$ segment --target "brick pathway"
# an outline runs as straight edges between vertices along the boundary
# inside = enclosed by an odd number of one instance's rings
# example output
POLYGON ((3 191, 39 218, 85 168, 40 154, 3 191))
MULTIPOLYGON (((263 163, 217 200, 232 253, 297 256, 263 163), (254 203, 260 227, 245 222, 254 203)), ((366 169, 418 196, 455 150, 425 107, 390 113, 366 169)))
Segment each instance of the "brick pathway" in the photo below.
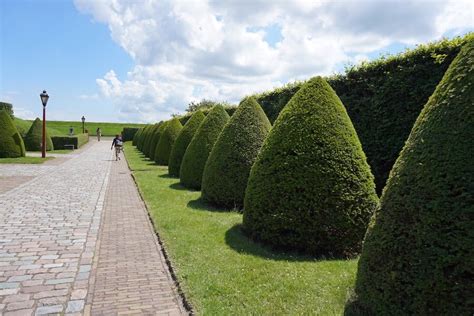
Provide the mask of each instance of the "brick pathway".
POLYGON ((123 159, 112 164, 109 187, 106 195, 104 216, 100 236, 99 254, 94 264, 95 276, 95 285, 90 298, 92 315, 113 314, 124 314, 149 315, 153 314, 168 315, 181 315, 185 313, 167 267, 163 259, 160 247, 144 206, 126 163, 123 159))
MULTIPOLYGON (((106 258, 119 258, 109 254, 115 248, 123 258, 130 258, 130 247, 121 247, 133 244, 136 252, 132 256, 155 262, 145 261, 134 269, 148 269, 148 273, 136 272, 137 276, 147 276, 146 280, 140 280, 139 294, 142 288, 152 292, 154 297, 164 297, 160 302, 169 309, 166 293, 161 294, 154 285, 155 276, 166 275, 167 271, 159 252, 155 246, 158 256, 144 255, 138 250, 151 251, 144 240, 128 240, 121 245, 116 243, 120 236, 113 238, 113 234, 123 234, 119 227, 107 228, 107 223, 114 225, 106 214, 114 214, 113 204, 109 202, 113 193, 121 182, 108 180, 121 175, 115 165, 110 173, 112 162, 109 142, 95 142, 85 150, 59 165, 44 166, 38 165, 0 165, 0 177, 18 176, 35 178, 27 182, 17 184, 15 188, 1 191, 0 196, 0 315, 29 315, 58 314, 75 315, 88 314, 91 307, 87 302, 93 302, 92 310, 96 309, 94 293, 88 291, 95 290, 99 296, 105 284, 112 286, 116 296, 127 293, 123 282, 110 283, 111 277, 107 278, 106 271, 113 270, 117 278, 129 270, 123 268, 130 264, 117 259, 113 261, 106 258), (101 255, 97 256, 99 231, 104 237, 100 245, 101 255), (107 211, 103 211, 107 192, 107 211), (105 221, 101 224, 102 214, 105 213, 105 221), (92 266, 94 262, 98 263, 97 270, 92 266), (104 284, 99 281, 104 274, 104 284), (97 271, 97 283, 93 281, 97 271), (152 284, 147 288, 146 283, 152 284)), ((135 234, 128 234, 129 238, 140 237, 146 235, 154 241, 155 236, 150 230, 150 225, 146 221, 141 224, 124 222, 120 228, 125 231, 135 230, 135 234)), ((143 304, 150 304, 152 313, 159 308, 138 294, 139 300, 128 300, 128 293, 124 301, 136 311, 146 313, 145 309, 135 309, 143 298, 143 304)), ((110 304, 106 308, 97 313, 116 314, 110 304)), ((173 285, 168 279, 168 286, 174 295, 173 285)), ((130 189, 119 193, 123 195, 134 191, 130 189)), ((159 279, 163 287, 166 280, 159 279)), ((175 302, 179 301, 175 294, 175 302)), ((142 207, 138 212, 144 212, 142 207)))

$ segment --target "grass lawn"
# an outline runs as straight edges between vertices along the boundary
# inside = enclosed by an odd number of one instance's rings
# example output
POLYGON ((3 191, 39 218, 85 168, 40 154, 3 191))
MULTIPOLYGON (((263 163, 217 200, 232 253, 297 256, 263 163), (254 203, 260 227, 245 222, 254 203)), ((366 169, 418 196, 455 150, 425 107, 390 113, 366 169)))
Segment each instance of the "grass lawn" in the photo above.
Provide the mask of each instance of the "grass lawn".
POLYGON ((38 157, 21 157, 17 158, 0 158, 0 164, 41 164, 48 160, 54 159, 54 157, 48 157, 44 158, 38 157))
POLYGON ((357 260, 320 260, 272 251, 252 242, 241 233, 240 226, 242 215, 235 212, 224 212, 207 206, 199 201, 200 192, 186 190, 180 186, 178 179, 168 177, 167 168, 155 165, 147 159, 128 142, 125 151, 127 159, 151 214, 156 228, 164 244, 185 295, 198 314, 225 315, 336 315, 342 314, 346 297, 355 280, 357 260))

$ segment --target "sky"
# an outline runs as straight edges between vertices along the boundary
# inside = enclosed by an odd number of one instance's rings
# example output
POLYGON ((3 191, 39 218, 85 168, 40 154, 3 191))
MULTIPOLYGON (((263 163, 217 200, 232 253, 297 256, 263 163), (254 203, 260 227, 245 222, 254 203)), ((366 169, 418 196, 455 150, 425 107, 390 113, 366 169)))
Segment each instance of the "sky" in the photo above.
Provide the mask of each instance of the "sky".
POLYGON ((268 90, 296 80, 304 80, 316 75, 327 75, 343 72, 345 66, 376 58, 382 55, 398 53, 421 43, 465 34, 474 30, 474 1, 460 0, 228 0, 0 0, 0 101, 12 103, 16 116, 30 120, 41 115, 42 107, 39 94, 46 89, 50 97, 47 107, 47 118, 53 120, 79 120, 83 116, 89 121, 126 122, 154 122, 183 112, 190 102, 208 99, 237 104, 244 96, 268 90))

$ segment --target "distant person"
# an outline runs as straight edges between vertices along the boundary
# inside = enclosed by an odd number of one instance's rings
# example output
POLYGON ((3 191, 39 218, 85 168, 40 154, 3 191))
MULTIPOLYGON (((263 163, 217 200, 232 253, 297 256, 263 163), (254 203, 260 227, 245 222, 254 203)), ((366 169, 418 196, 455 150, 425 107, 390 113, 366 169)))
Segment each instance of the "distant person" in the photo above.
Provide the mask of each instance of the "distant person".
POLYGON ((111 151, 115 146, 115 151, 116 161, 121 159, 119 155, 122 150, 123 146, 122 136, 117 134, 113 140, 111 148, 111 151))
POLYGON ((100 142, 101 134, 101 129, 99 128, 97 128, 96 133, 98 141, 100 142))

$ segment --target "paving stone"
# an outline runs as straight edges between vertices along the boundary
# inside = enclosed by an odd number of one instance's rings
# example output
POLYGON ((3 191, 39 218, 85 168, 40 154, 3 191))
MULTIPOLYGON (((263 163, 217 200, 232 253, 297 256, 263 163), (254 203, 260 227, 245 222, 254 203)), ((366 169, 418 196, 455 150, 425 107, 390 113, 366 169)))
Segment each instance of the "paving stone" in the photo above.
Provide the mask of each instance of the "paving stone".
POLYGON ((63 306, 61 305, 55 305, 51 306, 43 306, 36 309, 35 314, 36 315, 45 315, 59 313, 63 311, 63 306))

